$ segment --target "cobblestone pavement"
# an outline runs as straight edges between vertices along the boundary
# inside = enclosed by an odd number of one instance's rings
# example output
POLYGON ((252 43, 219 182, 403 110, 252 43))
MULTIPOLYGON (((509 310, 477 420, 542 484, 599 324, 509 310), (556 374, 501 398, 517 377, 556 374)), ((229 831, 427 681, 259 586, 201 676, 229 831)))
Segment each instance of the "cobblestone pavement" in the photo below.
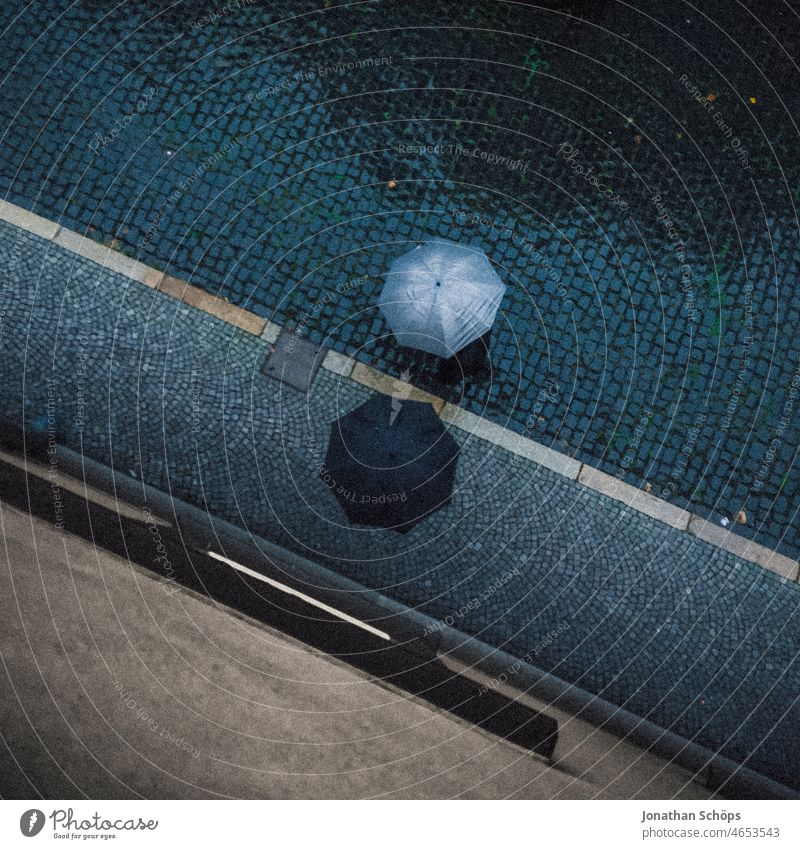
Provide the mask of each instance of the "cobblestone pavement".
POLYGON ((100 2, 4 4, 1 113, 4 131, 0 191, 16 202, 276 320, 301 325, 306 335, 396 375, 410 367, 414 382, 522 433, 569 453, 701 515, 748 517, 736 530, 796 558, 800 378, 797 202, 800 168, 794 119, 798 107, 796 13, 778 3, 754 13, 732 0, 711 0, 697 9, 677 0, 575 4, 572 14, 505 3, 368 2, 333 6, 308 2, 130 3, 113 9, 100 2), (476 385, 439 387, 430 363, 410 359, 395 347, 375 307, 384 269, 413 243, 438 235, 485 249, 509 288, 491 341, 492 379, 476 385))
POLYGON ((478 636, 630 710, 784 782, 797 786, 799 586, 648 518, 556 474, 451 427, 461 449, 452 504, 405 535, 346 525, 337 501, 318 476, 332 421, 370 396, 364 387, 320 369, 308 397, 261 374, 267 351, 264 341, 4 223, 0 225, 0 261, 6 270, 0 379, 0 414, 17 421, 23 408, 28 426, 43 413, 53 415, 58 439, 75 449, 331 567, 345 575, 478 636))

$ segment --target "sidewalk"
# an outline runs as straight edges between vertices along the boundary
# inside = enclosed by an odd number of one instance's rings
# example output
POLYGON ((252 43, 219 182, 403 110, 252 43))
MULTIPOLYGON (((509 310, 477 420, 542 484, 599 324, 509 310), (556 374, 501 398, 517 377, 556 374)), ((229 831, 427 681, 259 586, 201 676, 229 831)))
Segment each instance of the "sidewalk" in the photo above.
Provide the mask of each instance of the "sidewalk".
MULTIPOLYGON (((713 521, 745 515, 735 532, 798 559, 797 532, 800 363, 794 329, 799 326, 797 189, 800 179, 791 115, 800 111, 797 70, 776 34, 792 32, 778 10, 765 7, 757 18, 735 0, 708 0, 704 14, 688 14, 679 0, 664 3, 662 21, 627 4, 582 2, 574 15, 517 3, 333 3, 298 14, 297 0, 237 4, 231 13, 201 24, 195 13, 123 4, 110 16, 102 4, 58 2, 26 6, 25 15, 10 14, 0 54, 1 197, 12 201, 280 324, 304 321, 309 337, 396 377, 406 368, 376 306, 384 272, 395 258, 421 241, 442 237, 485 251, 508 287, 491 336, 492 380, 449 388, 452 402, 518 433, 533 433, 537 440, 713 521), (737 41, 762 58, 763 73, 730 48, 737 41), (721 20, 734 41, 718 38, 721 20)), ((423 367, 412 382, 443 394, 423 367)))
POLYGON ((343 525, 339 507, 317 476, 331 421, 370 396, 369 389, 333 371, 320 369, 308 398, 260 374, 270 343, 3 222, 0 227, 3 266, 9 269, 2 327, 2 415, 18 422, 23 407, 28 422, 52 409, 59 441, 295 551, 506 650, 638 714, 782 782, 797 786, 797 647, 799 586, 775 575, 452 425, 451 433, 463 445, 452 504, 405 536, 343 525))

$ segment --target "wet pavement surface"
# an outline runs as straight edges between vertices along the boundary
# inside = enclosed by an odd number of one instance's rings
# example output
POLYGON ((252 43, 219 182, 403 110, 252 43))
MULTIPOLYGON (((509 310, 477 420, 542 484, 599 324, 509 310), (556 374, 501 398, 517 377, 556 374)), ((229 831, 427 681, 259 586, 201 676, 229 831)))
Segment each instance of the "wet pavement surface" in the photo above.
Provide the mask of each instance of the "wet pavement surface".
MULTIPOLYGON (((746 512, 736 531, 797 557, 800 353, 798 267, 797 13, 776 2, 751 11, 725 0, 694 9, 680 2, 582 3, 557 11, 500 3, 355 3, 127 4, 56 1, 2 6, 0 195, 391 374, 401 374, 455 403, 715 520, 746 512), (384 270, 413 244, 438 236, 484 249, 508 288, 490 342, 492 373, 484 380, 441 385, 434 361, 397 348, 376 307, 384 270)), ((14 420, 42 415, 52 390, 65 442, 150 482, 461 627, 640 714, 786 782, 797 782, 797 587, 476 440, 463 443, 455 502, 406 537, 344 526, 337 502, 321 488, 317 465, 332 420, 368 398, 369 392, 320 371, 310 398, 283 390, 261 374, 266 345, 61 251, 3 225, 2 414, 14 420), (501 582, 474 611, 468 605, 501 582)))
POLYGON ((576 483, 450 426, 449 431, 461 447, 451 503, 406 534, 347 524, 338 501, 319 476, 332 422, 370 397, 368 389, 321 369, 308 396, 261 374, 269 346, 259 339, 6 224, 0 224, 0 261, 8 269, 0 416, 17 421, 22 408, 28 422, 51 414, 58 440, 136 479, 144 481, 459 628, 682 735, 787 784, 797 786, 799 586, 646 517, 576 483))
POLYGON ((396 375, 408 368, 414 381, 476 412, 713 519, 747 514, 737 532, 797 557, 800 348, 796 201, 800 187, 797 129, 797 13, 776 2, 752 12, 729 0, 716 0, 695 11, 681 2, 575 3, 556 10, 502 3, 308 3, 172 4, 145 2, 110 8, 101 2, 5 5, 0 108, 4 130, 0 190, 9 199, 282 323, 295 323, 309 337, 396 375), (411 244, 440 236, 484 249, 508 287, 490 343, 492 372, 486 380, 439 384, 435 364, 398 349, 376 307, 383 273, 411 244))

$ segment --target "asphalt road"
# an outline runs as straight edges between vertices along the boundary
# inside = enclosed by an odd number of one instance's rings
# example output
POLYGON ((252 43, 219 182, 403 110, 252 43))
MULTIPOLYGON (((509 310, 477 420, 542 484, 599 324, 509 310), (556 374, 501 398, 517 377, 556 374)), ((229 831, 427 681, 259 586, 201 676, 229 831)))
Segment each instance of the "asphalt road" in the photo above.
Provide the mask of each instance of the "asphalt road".
POLYGON ((23 510, 53 517, 53 482, 3 462, 0 466, 6 568, 3 572, 3 797, 205 797, 518 796, 522 797, 655 796, 697 798, 707 794, 682 771, 569 717, 558 716, 567 728, 563 755, 555 768, 487 729, 527 744, 548 725, 542 714, 497 695, 476 696, 477 684, 375 638, 283 593, 268 592, 177 543, 170 525, 152 516, 137 522, 135 510, 93 491, 90 501, 60 486, 65 530, 23 510), (170 553, 171 574, 158 577, 152 563, 154 528, 170 553), (134 564, 138 558, 149 565, 148 572, 134 564))

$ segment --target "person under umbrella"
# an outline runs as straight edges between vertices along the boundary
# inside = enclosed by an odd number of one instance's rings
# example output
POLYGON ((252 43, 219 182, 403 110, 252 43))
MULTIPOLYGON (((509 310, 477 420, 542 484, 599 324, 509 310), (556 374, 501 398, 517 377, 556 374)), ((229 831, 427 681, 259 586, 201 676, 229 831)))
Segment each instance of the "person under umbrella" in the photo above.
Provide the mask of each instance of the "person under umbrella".
POLYGON ((400 346, 420 349, 444 358, 450 358, 486 334, 491 328, 506 288, 484 253, 476 249, 443 240, 436 240, 418 246, 397 259, 390 268, 378 304, 400 346))
POLYGON ((328 450, 320 475, 336 497, 350 522, 394 530, 404 533, 449 503, 453 487, 459 448, 430 404, 377 394, 333 423, 328 450))

